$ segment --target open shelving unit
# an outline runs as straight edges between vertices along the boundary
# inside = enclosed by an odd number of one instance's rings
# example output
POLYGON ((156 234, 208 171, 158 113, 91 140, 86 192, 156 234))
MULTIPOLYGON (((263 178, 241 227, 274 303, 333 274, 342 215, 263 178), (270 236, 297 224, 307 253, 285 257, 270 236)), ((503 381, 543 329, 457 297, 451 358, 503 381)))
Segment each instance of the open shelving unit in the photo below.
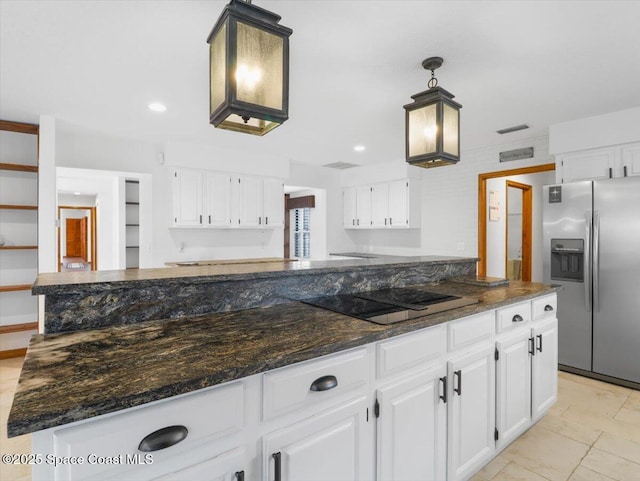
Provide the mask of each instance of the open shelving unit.
POLYGON ((139 224, 139 181, 135 180, 125 180, 125 211, 126 255, 126 269, 139 269, 140 222, 139 224))
POLYGON ((31 335, 38 332, 38 301, 36 296, 32 296, 30 290, 38 272, 37 256, 38 224, 38 125, 0 120, 0 139, 3 147, 0 151, 0 347, 0 359, 24 355, 31 335))

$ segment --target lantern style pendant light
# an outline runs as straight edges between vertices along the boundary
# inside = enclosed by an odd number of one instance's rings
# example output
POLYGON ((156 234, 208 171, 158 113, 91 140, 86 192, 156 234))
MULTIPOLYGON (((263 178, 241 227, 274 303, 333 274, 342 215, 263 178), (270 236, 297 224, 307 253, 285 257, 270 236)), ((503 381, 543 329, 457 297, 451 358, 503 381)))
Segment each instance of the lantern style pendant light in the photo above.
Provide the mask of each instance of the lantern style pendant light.
POLYGON ((292 30, 279 24, 280 16, 251 4, 251 0, 231 0, 218 19, 207 40, 210 45, 210 121, 215 127, 262 136, 288 119, 289 40, 292 30))
POLYGON ((434 70, 440 67, 444 60, 440 57, 432 57, 423 61, 422 66, 426 69, 431 71, 431 78, 428 83, 429 90, 413 95, 414 102, 404 106, 406 113, 406 125, 405 129, 406 147, 406 162, 421 167, 428 168, 457 163, 460 158, 459 111, 462 105, 452 100, 454 95, 442 88, 437 86, 437 80, 434 75, 434 70))

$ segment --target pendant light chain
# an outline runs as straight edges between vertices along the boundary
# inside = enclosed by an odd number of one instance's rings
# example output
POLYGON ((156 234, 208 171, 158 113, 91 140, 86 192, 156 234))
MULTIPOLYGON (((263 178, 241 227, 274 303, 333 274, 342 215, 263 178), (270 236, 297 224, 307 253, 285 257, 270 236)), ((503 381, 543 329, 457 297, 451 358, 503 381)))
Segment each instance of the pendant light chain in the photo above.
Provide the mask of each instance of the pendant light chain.
POLYGON ((428 82, 428 87, 430 88, 434 88, 438 85, 438 81, 436 77, 435 79, 434 69, 431 69, 431 78, 428 82))

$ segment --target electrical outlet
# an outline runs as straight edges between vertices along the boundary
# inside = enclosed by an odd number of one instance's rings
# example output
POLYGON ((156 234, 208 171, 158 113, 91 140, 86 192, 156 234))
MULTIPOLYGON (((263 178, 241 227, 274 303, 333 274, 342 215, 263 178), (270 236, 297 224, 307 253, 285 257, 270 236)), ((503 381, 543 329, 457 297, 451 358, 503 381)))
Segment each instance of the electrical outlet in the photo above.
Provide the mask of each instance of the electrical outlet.
POLYGON ((457 245, 457 250, 462 251, 465 249, 465 243, 463 242, 458 242, 457 245))

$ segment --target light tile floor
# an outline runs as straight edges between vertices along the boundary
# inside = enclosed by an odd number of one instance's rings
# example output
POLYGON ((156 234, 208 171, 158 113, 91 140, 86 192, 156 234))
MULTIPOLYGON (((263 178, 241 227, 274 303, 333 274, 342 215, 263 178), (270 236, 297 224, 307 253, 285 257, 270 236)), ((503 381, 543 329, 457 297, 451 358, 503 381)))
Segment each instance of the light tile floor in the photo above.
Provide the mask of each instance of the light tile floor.
MULTIPOLYGON (((559 374, 559 400, 545 417, 506 449, 471 479, 475 481, 640 481, 640 392, 563 372, 559 374)), ((0 360, 0 452, 15 454, 30 453, 30 435, 6 439, 6 422, 22 363, 22 358, 0 360)), ((0 464, 0 480, 27 481, 31 479, 29 467, 0 464)))

